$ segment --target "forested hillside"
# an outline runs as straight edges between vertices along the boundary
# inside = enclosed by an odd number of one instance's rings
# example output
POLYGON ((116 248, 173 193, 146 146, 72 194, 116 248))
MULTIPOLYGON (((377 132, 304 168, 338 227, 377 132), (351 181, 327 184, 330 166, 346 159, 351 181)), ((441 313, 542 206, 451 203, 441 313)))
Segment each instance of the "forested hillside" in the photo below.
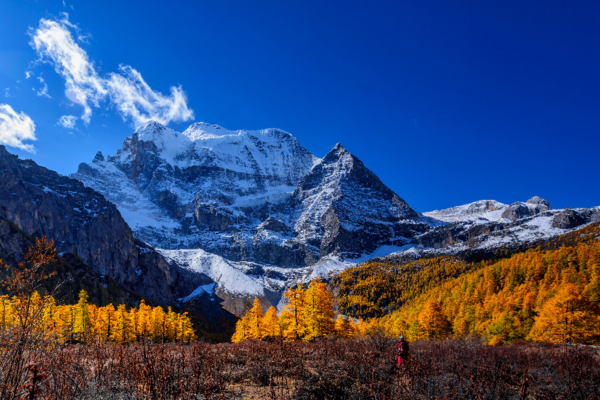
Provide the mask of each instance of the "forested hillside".
POLYGON ((441 257, 410 263, 402 267, 382 264, 368 264, 345 272, 335 281, 341 307, 351 313, 379 315, 387 307, 393 311, 370 322, 383 328, 391 335, 406 335, 409 339, 455 337, 477 334, 496 344, 522 339, 537 341, 596 343, 600 338, 600 232, 598 224, 593 224, 575 233, 561 237, 545 246, 514 254, 508 258, 469 264, 453 258, 441 257), (371 270, 371 276, 364 279, 370 284, 351 284, 356 276, 368 275, 371 270))

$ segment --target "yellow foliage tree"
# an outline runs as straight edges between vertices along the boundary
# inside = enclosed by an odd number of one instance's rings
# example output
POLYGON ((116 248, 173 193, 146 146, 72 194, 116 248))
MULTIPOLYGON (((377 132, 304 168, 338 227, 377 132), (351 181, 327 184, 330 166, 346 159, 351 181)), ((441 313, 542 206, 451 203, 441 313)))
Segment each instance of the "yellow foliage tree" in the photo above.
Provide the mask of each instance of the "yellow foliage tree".
POLYGON ((419 338, 434 339, 444 338, 450 333, 450 326, 448 321, 444 314, 440 303, 434 300, 430 300, 425 304, 418 317, 419 327, 420 327, 419 338))
POLYGON ((286 314, 287 321, 286 322, 286 327, 283 333, 284 338, 291 340, 299 340, 304 336, 306 329, 306 324, 304 320, 305 296, 305 288, 301 283, 295 290, 289 289, 284 294, 285 299, 286 297, 288 303, 283 310, 290 314, 286 314))
POLYGON ((281 335, 281 331, 279 321, 275 307, 271 306, 267 311, 263 319, 263 338, 278 339, 281 335))
MULTIPOLYGON (((284 295, 288 303, 278 318, 277 311, 274 307, 270 307, 264 316, 260 300, 255 299, 253 305, 237 323, 235 332, 232 338, 232 342, 239 342, 249 339, 282 338, 286 340, 298 340, 311 341, 317 338, 329 335, 335 332, 333 304, 333 296, 327 289, 325 284, 315 279, 307 290, 302 284, 295 289, 288 289, 284 295)), ((344 337, 353 337, 355 330, 353 323, 342 319, 342 329, 344 337)))
POLYGON ((232 340, 233 343, 237 343, 242 342, 249 338, 250 338, 249 333, 248 322, 246 318, 242 316, 236 323, 236 328, 231 340, 232 340))
POLYGON ((115 313, 115 319, 114 328, 111 333, 110 339, 114 342, 118 344, 124 344, 132 342, 135 340, 135 337, 129 313, 128 313, 124 304, 120 304, 117 309, 115 313))
POLYGON ((0 259, 0 268, 10 269, 3 285, 12 293, 16 293, 11 297, 4 295, 0 296, 0 334, 9 329, 21 332, 36 338, 37 343, 49 339, 53 344, 79 341, 83 342, 93 337, 100 340, 111 341, 121 344, 133 342, 143 337, 158 341, 167 341, 190 342, 196 338, 191 321, 186 312, 181 314, 174 312, 170 307, 167 314, 161 307, 150 308, 142 300, 139 309, 134 307, 128 310, 124 304, 119 305, 117 311, 111 303, 104 307, 97 307, 89 302, 89 296, 85 290, 80 290, 78 303, 74 305, 56 305, 55 299, 49 294, 39 295, 40 282, 55 274, 46 272, 46 268, 55 259, 56 253, 52 242, 43 238, 36 240, 36 244, 24 255, 25 261, 18 264, 16 268, 11 269, 0 259))
POLYGON ((353 338, 356 334, 359 328, 349 319, 344 317, 340 314, 336 318, 334 330, 336 335, 341 338, 348 339, 353 338))
POLYGON ((331 294, 327 289, 326 284, 321 282, 315 278, 310 284, 304 295, 303 321, 305 325, 305 329, 303 337, 303 341, 312 341, 317 338, 326 336, 334 332, 334 324, 333 320, 334 316, 333 303, 333 299, 331 294))
POLYGON ((566 283, 564 287, 557 292, 554 297, 544 304, 529 336, 532 340, 568 343, 593 343, 600 339, 600 311, 597 305, 591 302, 579 287, 571 283, 566 283))
POLYGON ((248 310, 245 316, 247 320, 248 326, 248 334, 251 338, 262 339, 265 334, 263 327, 263 319, 264 315, 263 308, 259 299, 256 298, 253 303, 253 305, 250 310, 248 310))
POLYGON ((73 332, 80 340, 84 341, 91 332, 92 323, 90 315, 89 305, 88 301, 89 297, 85 290, 81 290, 79 294, 79 300, 77 305, 74 309, 75 313, 73 332))

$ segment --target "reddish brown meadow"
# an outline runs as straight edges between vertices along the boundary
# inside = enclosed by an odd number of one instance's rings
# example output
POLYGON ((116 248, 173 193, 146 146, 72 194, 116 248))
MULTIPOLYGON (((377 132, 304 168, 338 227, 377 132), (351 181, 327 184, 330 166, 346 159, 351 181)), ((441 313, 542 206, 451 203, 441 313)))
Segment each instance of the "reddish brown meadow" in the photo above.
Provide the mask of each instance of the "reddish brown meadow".
POLYGON ((5 389, 8 382, 14 390, 2 390, 1 399, 27 398, 48 399, 342 399, 600 399, 600 358, 597 350, 569 348, 547 345, 516 344, 498 347, 486 346, 476 341, 423 341, 412 343, 411 358, 406 367, 398 370, 394 366, 394 342, 383 337, 343 341, 324 341, 312 343, 247 341, 239 344, 214 344, 196 343, 191 345, 142 343, 129 345, 98 344, 72 345, 36 353, 21 370, 17 381, 4 369, 0 370, 0 384, 5 389))

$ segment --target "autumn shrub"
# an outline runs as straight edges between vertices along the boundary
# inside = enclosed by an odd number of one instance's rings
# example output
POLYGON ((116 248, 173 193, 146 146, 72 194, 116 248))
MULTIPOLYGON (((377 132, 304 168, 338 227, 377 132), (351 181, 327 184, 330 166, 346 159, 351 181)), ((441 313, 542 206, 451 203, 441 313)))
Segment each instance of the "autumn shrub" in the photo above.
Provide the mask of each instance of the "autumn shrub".
POLYGON ((161 344, 146 342, 125 345, 97 342, 59 347, 39 358, 36 366, 37 382, 31 367, 25 371, 23 394, 34 384, 36 399, 226 399, 239 398, 276 399, 436 399, 600 399, 600 357, 596 349, 548 344, 534 344, 523 342, 502 346, 489 346, 476 339, 412 342, 410 360, 400 369, 395 366, 395 342, 374 342, 369 339, 356 340, 318 341, 310 343, 277 341, 272 343, 254 341, 232 344, 161 344))
POLYGON ((0 259, 0 268, 5 269, 9 272, 2 285, 4 290, 11 296, 10 301, 8 295, 0 296, 0 399, 14 399, 26 396, 32 398, 38 391, 46 376, 38 367, 39 360, 54 348, 55 335, 53 331, 48 329, 46 316, 54 304, 54 299, 48 294, 39 293, 43 281, 53 275, 47 272, 47 266, 57 257, 52 241, 47 241, 45 237, 36 240, 35 244, 24 256, 24 260, 14 268, 10 268, 0 259))

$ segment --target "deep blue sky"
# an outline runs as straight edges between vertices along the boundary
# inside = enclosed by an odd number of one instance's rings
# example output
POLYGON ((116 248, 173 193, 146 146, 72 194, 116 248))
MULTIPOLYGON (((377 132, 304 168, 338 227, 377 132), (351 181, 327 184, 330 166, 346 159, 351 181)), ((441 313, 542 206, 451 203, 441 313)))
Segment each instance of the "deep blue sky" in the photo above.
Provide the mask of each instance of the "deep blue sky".
POLYGON ((171 1, 167 2, 90 0, 52 1, 0 1, 0 102, 30 116, 36 124, 36 154, 8 148, 13 152, 63 174, 74 172, 81 161, 90 161, 98 150, 111 155, 132 132, 132 120, 124 121, 109 103, 94 109, 89 126, 79 122, 73 132, 56 125, 58 118, 66 114, 80 115, 83 107, 73 104, 64 96, 65 82, 49 64, 33 63, 39 57, 29 43, 28 28, 38 28, 41 18, 57 19, 64 10, 83 35, 90 35, 86 43, 80 43, 101 75, 117 71, 119 64, 132 65, 155 91, 168 95, 170 86, 182 85, 195 120, 168 125, 180 131, 196 120, 216 123, 230 129, 278 127, 295 135, 305 147, 321 158, 339 141, 417 211, 445 208, 481 199, 494 199, 508 203, 540 194, 556 208, 600 205, 600 77, 600 1, 387 1, 171 1), (36 96, 40 74, 46 81, 51 98, 36 96), (25 80, 25 71, 32 71, 33 77, 25 80))

